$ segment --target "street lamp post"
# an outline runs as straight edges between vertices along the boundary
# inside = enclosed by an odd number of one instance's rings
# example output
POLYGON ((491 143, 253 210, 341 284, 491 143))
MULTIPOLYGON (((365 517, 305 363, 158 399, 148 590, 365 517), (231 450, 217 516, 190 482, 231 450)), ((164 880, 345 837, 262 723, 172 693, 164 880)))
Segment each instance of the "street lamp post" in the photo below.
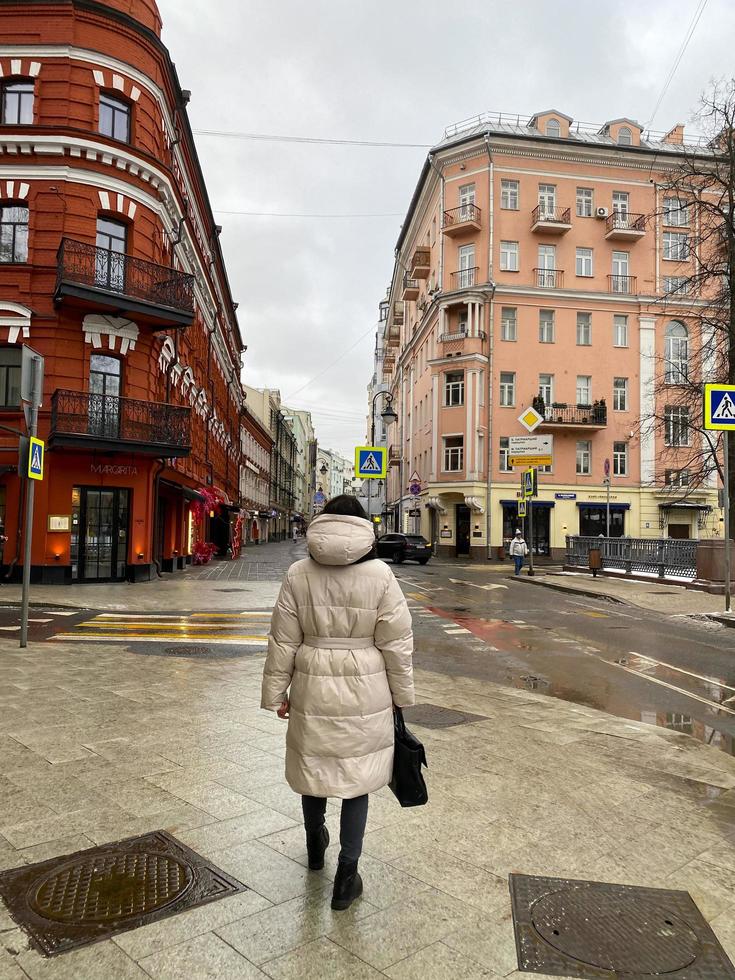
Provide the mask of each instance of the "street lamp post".
MULTIPOLYGON (((381 413, 381 417, 386 424, 390 424, 397 421, 398 417, 392 406, 393 397, 390 393, 383 391, 379 391, 373 397, 371 405, 371 427, 370 442, 371 446, 375 446, 375 430, 376 426, 375 417, 375 406, 377 399, 383 395, 386 397, 386 404, 381 413)), ((371 519, 371 482, 368 480, 367 502, 368 518, 371 519)))

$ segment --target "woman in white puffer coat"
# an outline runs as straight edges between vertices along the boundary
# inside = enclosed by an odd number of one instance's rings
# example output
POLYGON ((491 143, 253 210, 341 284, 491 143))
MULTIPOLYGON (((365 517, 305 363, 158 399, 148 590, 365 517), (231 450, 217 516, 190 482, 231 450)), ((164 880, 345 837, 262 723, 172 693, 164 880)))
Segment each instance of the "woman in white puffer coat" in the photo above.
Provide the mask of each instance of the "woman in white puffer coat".
POLYGON ((355 497, 343 496, 332 499, 307 530, 308 558, 293 564, 287 573, 274 609, 262 687, 262 706, 288 719, 286 779, 293 790, 302 795, 309 869, 321 870, 329 837, 324 821, 327 797, 342 798, 340 853, 331 908, 346 909, 363 890, 357 869, 367 817, 368 794, 386 786, 391 779, 394 749, 393 704, 403 708, 414 703, 412 656, 413 642, 411 618, 407 603, 391 569, 376 557, 373 526, 355 497))

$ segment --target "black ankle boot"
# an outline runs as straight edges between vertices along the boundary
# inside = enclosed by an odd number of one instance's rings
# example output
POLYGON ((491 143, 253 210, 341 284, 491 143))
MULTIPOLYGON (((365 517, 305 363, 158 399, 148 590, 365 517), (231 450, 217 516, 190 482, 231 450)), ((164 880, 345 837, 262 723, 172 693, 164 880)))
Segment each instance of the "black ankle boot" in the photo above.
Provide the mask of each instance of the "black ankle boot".
POLYGON ((363 893, 363 883, 358 871, 358 862, 344 862, 340 860, 335 878, 331 908, 335 910, 347 910, 354 900, 363 893))
POLYGON ((308 861, 308 866, 310 870, 322 870, 324 866, 324 855, 330 840, 328 829, 324 824, 317 832, 306 832, 306 838, 308 861))

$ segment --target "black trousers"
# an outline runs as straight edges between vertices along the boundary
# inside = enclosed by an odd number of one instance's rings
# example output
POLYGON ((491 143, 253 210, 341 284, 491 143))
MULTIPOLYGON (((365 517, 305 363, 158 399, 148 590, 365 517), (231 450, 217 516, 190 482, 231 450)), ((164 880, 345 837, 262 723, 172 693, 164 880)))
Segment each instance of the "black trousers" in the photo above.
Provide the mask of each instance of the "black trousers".
MULTIPOLYGON (((368 812, 368 795, 342 800, 340 828, 340 843, 341 847, 339 859, 344 862, 356 862, 360 859, 368 812)), ((302 796, 302 805, 305 828, 308 833, 319 831, 324 824, 327 802, 325 798, 302 796)))

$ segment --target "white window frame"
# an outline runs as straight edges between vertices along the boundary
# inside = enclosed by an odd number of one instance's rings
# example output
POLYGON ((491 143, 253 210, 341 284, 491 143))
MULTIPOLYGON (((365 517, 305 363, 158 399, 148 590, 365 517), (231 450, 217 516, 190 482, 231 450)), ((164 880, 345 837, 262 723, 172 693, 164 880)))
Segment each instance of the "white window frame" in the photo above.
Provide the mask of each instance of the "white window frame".
POLYGON ((551 117, 546 121, 545 128, 545 135, 550 137, 557 138, 561 137, 561 123, 557 118, 551 117))
POLYGON ((538 393, 543 398, 545 406, 548 408, 554 401, 554 374, 548 373, 539 374, 538 385, 538 393))
POLYGON ((500 407, 515 407, 516 389, 516 372, 505 372, 501 371, 499 378, 499 403, 500 407))
POLYGON ((464 405, 465 399, 465 378, 464 371, 448 371, 444 373, 444 407, 460 407, 464 405), (462 375, 460 380, 449 381, 450 375, 462 375))
POLYGON ((518 312, 516 307, 501 307, 501 341, 517 342, 517 328, 518 312))
POLYGON ((591 475, 591 440, 582 440, 576 442, 576 475, 591 475))
POLYGON ((689 295, 689 278, 685 276, 663 276, 664 293, 668 295, 689 295))
POLYGON ((584 375, 586 376, 578 375, 576 378, 576 385, 575 389, 576 395, 576 404, 579 405, 583 404, 588 405, 592 405, 592 376, 584 375), (583 395, 586 391, 586 397, 583 395))
POLYGON ((627 412, 629 403, 628 397, 629 393, 629 379, 626 377, 613 377, 613 411, 627 412), (617 383, 622 381, 622 385, 617 383))
POLYGON ((662 236, 663 244, 663 259, 666 261, 672 261, 681 262, 690 260, 689 235, 685 232, 680 232, 664 231, 662 236))
POLYGON ((509 437, 505 436, 501 436, 499 442, 499 472, 504 473, 512 473, 513 469, 510 464, 509 460, 510 456, 509 437))
POLYGON ((673 227, 689 227, 690 223, 689 216, 689 206, 687 202, 675 197, 665 197, 663 203, 663 223, 668 226, 673 227))
POLYGON ((555 311, 552 309, 539 309, 539 343, 546 344, 551 344, 555 343, 555 311))
POLYGON ((628 477, 628 443, 623 441, 615 441, 613 444, 613 465, 612 470, 613 476, 620 477, 628 477))
POLYGON ((628 315, 624 314, 614 314, 613 321, 613 346, 619 348, 627 348, 629 345, 629 332, 628 315), (621 338, 625 339, 623 343, 618 342, 621 338))
POLYGON ((577 247, 575 257, 575 274, 579 277, 593 277, 593 249, 588 247, 577 247))
POLYGON ((665 347, 664 355, 665 371, 664 381, 668 384, 685 384, 689 375, 689 331, 685 324, 678 321, 672 321, 666 326, 664 339, 665 347))
POLYGON ((539 217, 543 219, 544 216, 554 217, 556 206, 556 185, 545 183, 538 184, 538 193, 539 217))
POLYGON ((576 344, 579 346, 591 346, 592 342, 592 328, 591 313, 582 311, 577 311, 576 318, 576 344))
POLYGON ((627 216, 629 213, 629 208, 630 196, 629 192, 621 191, 612 191, 612 209, 614 213, 627 216))
POLYGON ((464 436, 460 434, 450 435, 442 437, 442 472, 462 472, 464 469, 464 436), (460 445, 452 446, 447 446, 447 441, 451 439, 454 440, 460 440, 460 445))
POLYGON ((691 445, 691 412, 687 406, 673 405, 666 405, 664 412, 664 444, 669 447, 687 447, 691 445))
POLYGON ((501 209, 510 210, 519 210, 520 198, 520 181, 511 179, 501 179, 501 209))
POLYGON ((519 241, 501 241, 500 246, 500 267, 501 271, 506 271, 519 272, 519 241))
POLYGON ((576 217, 592 217, 594 214, 594 189, 585 187, 577 187, 576 192, 576 217))

